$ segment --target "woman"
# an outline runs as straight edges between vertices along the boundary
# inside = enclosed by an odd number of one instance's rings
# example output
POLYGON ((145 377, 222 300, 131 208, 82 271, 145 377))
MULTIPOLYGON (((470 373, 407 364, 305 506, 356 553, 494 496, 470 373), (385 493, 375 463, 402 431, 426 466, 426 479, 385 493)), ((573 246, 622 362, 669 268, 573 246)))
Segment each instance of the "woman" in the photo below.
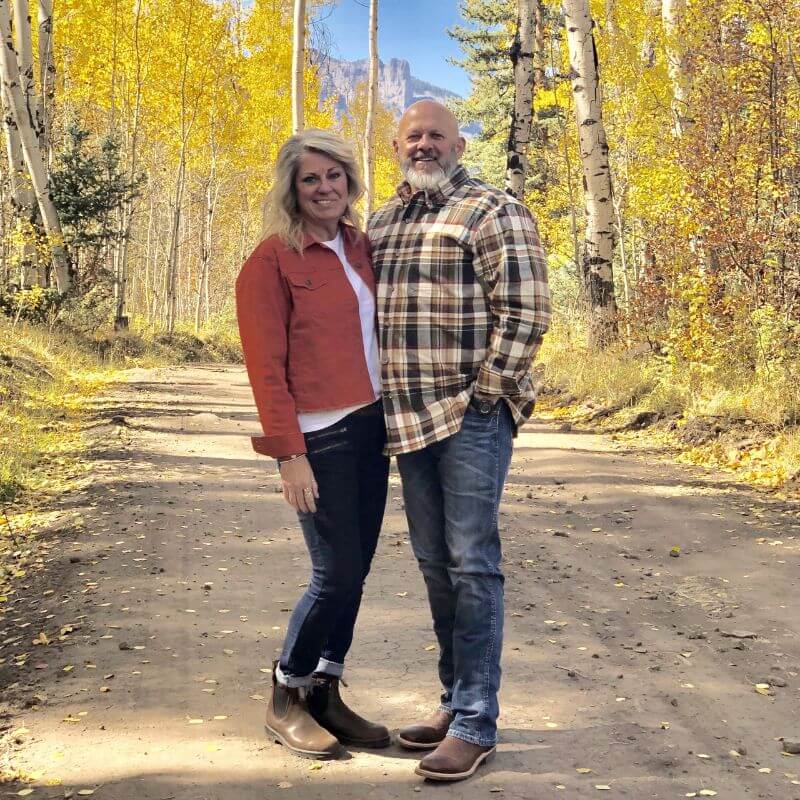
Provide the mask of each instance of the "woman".
POLYGON ((265 204, 265 237, 245 263, 236 283, 238 319, 244 356, 264 435, 253 439, 255 451, 277 458, 286 502, 296 508, 312 564, 312 579, 291 615, 281 656, 273 668, 273 691, 267 709, 267 733, 299 755, 318 759, 338 756, 341 744, 380 748, 391 744, 388 729, 359 717, 342 702, 338 687, 383 517, 388 484, 388 460, 383 454, 385 431, 380 398, 380 369, 375 328, 375 289, 367 241, 353 205, 364 191, 351 147, 333 133, 311 129, 291 137, 280 150, 273 184, 265 204))

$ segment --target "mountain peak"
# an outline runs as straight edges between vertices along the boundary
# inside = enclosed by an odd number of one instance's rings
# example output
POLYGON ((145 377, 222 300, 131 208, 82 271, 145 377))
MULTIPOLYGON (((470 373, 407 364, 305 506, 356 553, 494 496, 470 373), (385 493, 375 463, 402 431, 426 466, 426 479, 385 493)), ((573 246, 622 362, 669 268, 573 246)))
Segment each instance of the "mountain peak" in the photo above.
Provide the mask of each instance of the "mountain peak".
MULTIPOLYGON (((409 62, 404 59, 393 58, 385 62, 379 62, 379 95, 383 104, 399 117, 407 107, 418 100, 428 98, 443 102, 460 96, 451 91, 418 79, 412 75, 409 62)), ((317 64, 321 81, 321 101, 335 96, 337 113, 347 113, 348 106, 357 86, 368 78, 368 60, 346 61, 318 54, 314 54, 319 58, 317 64)))

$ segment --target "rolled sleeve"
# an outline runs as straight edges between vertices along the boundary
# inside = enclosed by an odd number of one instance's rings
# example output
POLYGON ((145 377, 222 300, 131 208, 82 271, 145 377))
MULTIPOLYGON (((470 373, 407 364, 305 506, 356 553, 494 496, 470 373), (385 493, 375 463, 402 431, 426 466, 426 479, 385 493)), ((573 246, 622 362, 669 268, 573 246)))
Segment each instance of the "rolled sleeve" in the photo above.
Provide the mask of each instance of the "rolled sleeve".
POLYGON ((546 256, 541 245, 536 224, 528 209, 520 203, 510 202, 502 205, 489 214, 477 229, 474 246, 474 266, 477 278, 484 286, 488 296, 493 318, 493 327, 485 358, 480 368, 475 388, 480 394, 513 397, 524 391, 530 381, 530 368, 549 325, 551 315, 546 256))
POLYGON ((290 295, 278 269, 277 261, 263 243, 246 261, 236 281, 237 318, 245 363, 264 435, 251 438, 255 452, 276 458, 306 452, 305 442, 299 426, 295 401, 289 390, 287 377, 288 331, 291 307, 290 295))

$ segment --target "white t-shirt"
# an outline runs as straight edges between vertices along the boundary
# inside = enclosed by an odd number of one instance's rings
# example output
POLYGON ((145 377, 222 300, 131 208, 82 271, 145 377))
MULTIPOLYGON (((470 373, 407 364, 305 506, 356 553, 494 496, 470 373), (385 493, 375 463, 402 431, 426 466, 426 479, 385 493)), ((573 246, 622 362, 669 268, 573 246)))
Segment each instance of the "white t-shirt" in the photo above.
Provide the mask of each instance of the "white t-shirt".
MULTIPOLYGON (((358 301, 365 358, 372 386, 375 393, 375 400, 380 397, 380 376, 381 372, 377 337, 375 327, 375 300, 369 287, 347 261, 341 230, 334 239, 320 243, 335 252, 356 295, 358 301)), ((306 433, 319 430, 332 425, 357 409, 371 403, 360 403, 356 405, 340 409, 298 413, 298 419, 301 432, 306 433)))

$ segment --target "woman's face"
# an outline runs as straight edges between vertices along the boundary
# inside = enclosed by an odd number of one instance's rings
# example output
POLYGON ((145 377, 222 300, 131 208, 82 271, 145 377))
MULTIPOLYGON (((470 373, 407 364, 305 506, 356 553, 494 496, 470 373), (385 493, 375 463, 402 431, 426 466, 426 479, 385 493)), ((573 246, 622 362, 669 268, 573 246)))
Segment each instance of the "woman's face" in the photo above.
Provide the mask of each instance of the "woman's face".
POLYGON ((348 182, 344 168, 339 162, 321 153, 307 152, 300 156, 298 169, 295 180, 295 187, 300 215, 305 223, 313 225, 317 223, 328 223, 339 220, 346 211, 348 200, 348 182))

